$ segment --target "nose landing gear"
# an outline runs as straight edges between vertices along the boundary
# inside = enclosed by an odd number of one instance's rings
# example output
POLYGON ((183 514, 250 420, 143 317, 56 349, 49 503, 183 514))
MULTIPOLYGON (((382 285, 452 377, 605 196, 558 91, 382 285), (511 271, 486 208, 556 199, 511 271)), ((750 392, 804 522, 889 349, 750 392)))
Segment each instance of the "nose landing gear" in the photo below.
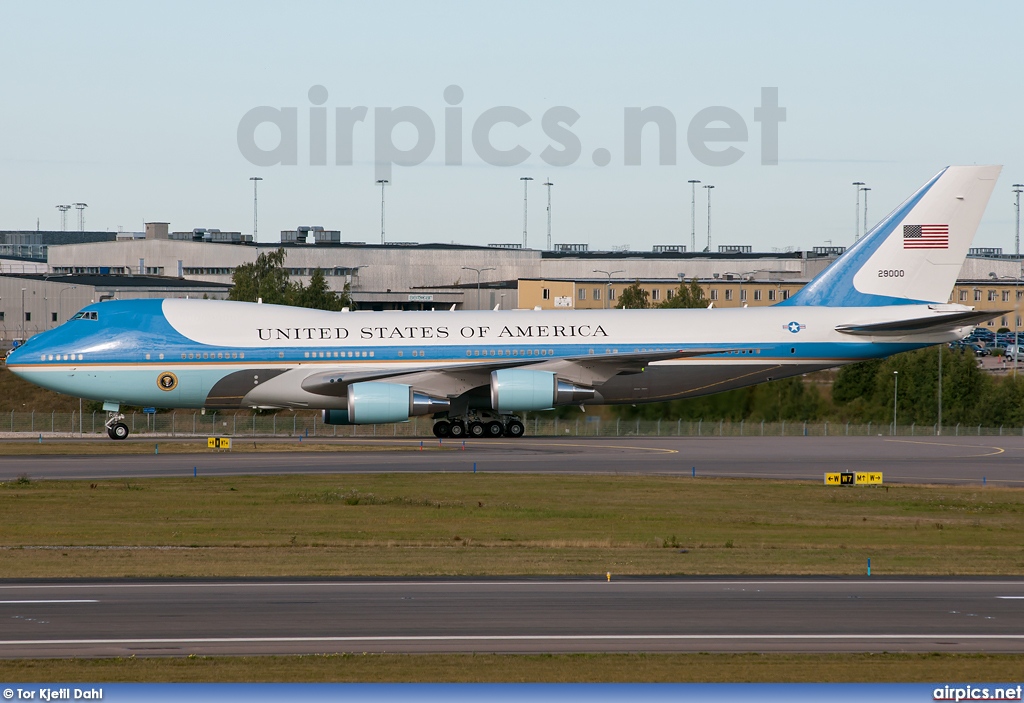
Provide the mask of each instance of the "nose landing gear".
POLYGON ((108 412, 108 418, 105 424, 108 436, 114 440, 124 440, 129 436, 130 432, 128 426, 123 421, 125 416, 121 413, 117 412, 108 412))

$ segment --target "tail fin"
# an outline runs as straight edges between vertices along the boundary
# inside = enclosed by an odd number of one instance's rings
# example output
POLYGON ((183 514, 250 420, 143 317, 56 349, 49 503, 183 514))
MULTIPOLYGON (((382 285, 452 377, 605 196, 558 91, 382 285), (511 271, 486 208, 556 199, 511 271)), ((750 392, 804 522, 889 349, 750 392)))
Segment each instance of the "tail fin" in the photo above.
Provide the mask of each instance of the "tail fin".
POLYGON ((950 166, 941 171, 795 295, 779 305, 804 306, 875 306, 947 302, 1001 169, 1001 166, 950 166))

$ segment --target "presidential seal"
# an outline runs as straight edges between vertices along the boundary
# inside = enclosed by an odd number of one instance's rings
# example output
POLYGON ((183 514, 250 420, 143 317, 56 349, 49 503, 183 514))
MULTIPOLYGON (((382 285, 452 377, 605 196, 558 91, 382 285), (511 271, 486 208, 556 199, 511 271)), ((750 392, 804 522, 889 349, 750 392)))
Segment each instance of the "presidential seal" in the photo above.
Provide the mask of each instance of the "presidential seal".
POLYGON ((165 372, 158 375, 157 384, 160 389, 164 391, 170 391, 176 388, 178 380, 175 374, 170 372, 165 372))

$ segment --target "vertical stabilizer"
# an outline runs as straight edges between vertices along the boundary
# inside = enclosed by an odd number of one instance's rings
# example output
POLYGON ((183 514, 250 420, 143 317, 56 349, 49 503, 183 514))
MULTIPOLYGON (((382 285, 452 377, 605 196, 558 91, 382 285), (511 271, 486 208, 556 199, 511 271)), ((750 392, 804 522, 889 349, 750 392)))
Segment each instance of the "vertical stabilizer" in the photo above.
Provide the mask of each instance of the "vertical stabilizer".
POLYGON ((951 166, 940 172, 794 296, 779 305, 856 306, 874 306, 947 302, 1001 169, 1001 166, 951 166))

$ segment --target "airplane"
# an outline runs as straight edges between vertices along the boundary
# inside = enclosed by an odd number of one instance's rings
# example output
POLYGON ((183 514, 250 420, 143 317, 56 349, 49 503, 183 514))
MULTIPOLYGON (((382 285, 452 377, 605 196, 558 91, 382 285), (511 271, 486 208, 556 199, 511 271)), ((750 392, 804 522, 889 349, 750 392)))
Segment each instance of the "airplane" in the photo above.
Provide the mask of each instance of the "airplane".
POLYGON ((436 436, 519 437, 525 433, 520 413, 568 405, 643 403, 695 397, 960 339, 976 324, 1001 314, 947 302, 1001 168, 997 166, 952 166, 943 169, 791 298, 771 306, 754 308, 552 311, 333 312, 246 302, 175 299, 107 301, 85 307, 63 325, 34 336, 7 357, 7 366, 15 375, 51 390, 103 402, 109 437, 124 440, 130 433, 120 409, 126 405, 168 408, 255 409, 320 409, 326 425, 400 423, 414 416, 433 415, 436 436))

